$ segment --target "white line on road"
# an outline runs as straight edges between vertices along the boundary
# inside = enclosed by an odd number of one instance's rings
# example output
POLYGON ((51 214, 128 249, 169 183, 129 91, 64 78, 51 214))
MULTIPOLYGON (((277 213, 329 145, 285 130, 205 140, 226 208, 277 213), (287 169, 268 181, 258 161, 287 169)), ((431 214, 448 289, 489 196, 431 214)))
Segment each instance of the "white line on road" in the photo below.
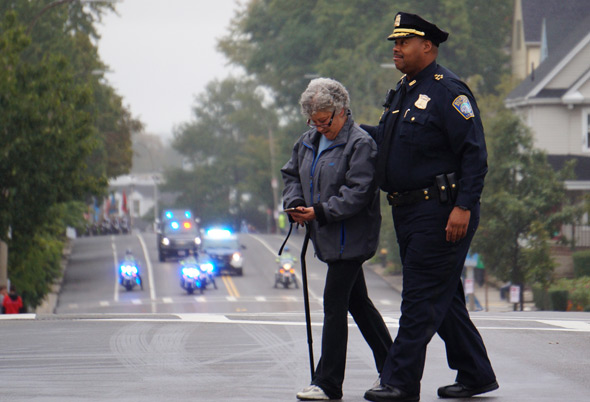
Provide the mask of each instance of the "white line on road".
POLYGON ((267 300, 265 296, 256 296, 255 299, 256 301, 261 302, 265 302, 267 300))
POLYGON ((206 298, 203 296, 197 296, 194 298, 196 302, 202 303, 206 302, 206 298))
POLYGON ((108 301, 100 301, 100 303, 99 303, 101 307, 106 307, 110 305, 110 302, 108 301))
POLYGON ((228 296, 227 295, 226 300, 232 302, 236 302, 237 300, 237 298, 233 296, 228 296))
POLYGON ((113 299, 116 304, 119 300, 119 269, 118 265, 117 252, 114 236, 111 235, 111 242, 113 254, 114 262, 115 277, 114 290, 114 295, 113 299))
POLYGON ((173 299, 169 297, 163 297, 162 299, 163 303, 168 304, 169 304, 173 303, 173 299))
POLYGON ((156 297, 154 280, 153 271, 151 263, 149 256, 148 251, 141 233, 137 233, 136 235, 140 243, 143 250, 144 256, 144 260, 146 261, 146 265, 148 273, 148 278, 150 294, 152 313, 156 313, 156 297))

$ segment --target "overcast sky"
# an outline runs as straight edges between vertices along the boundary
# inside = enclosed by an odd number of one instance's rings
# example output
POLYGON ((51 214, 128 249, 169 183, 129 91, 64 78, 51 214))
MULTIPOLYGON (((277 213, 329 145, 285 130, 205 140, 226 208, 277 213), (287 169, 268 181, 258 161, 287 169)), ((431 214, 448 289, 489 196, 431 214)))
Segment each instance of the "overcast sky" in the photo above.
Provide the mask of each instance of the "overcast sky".
POLYGON ((124 105, 128 106, 133 116, 140 119, 145 125, 145 132, 169 139, 174 126, 192 119, 192 108, 195 96, 203 92, 210 81, 227 77, 230 73, 230 68, 226 66, 227 61, 215 48, 217 39, 225 35, 237 7, 236 0, 124 0, 116 5, 118 16, 110 12, 98 27, 102 37, 99 43, 99 55, 112 71, 106 74, 106 78, 123 98, 124 105))

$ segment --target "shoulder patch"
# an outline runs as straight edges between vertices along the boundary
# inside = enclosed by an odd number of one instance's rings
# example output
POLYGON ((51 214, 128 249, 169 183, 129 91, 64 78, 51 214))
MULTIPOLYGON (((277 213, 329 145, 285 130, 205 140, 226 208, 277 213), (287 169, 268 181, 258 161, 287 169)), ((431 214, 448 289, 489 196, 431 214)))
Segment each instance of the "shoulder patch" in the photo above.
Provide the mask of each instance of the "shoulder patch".
POLYGON ((467 120, 475 116, 471 105, 466 95, 461 95, 454 99, 452 104, 455 109, 467 120))

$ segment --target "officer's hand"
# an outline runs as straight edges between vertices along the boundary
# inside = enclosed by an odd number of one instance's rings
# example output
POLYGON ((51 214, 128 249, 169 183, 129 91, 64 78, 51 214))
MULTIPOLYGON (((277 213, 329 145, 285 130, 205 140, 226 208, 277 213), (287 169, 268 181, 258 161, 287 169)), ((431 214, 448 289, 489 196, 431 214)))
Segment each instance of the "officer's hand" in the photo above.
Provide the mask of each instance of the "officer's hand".
POLYGON ((460 208, 456 207, 451 211, 445 230, 446 232, 446 240, 451 242, 455 242, 460 240, 466 236, 471 214, 470 210, 464 210, 460 208))

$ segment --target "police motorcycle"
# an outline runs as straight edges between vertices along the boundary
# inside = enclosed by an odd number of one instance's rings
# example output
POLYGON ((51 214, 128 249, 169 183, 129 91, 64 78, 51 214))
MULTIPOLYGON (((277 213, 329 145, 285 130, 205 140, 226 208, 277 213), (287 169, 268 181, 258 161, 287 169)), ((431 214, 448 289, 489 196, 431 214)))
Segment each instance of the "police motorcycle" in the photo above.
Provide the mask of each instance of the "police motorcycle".
POLYGON ((275 279, 274 288, 277 288, 279 284, 288 289, 290 285, 293 284, 295 288, 298 288, 298 283, 296 278, 294 266, 297 260, 295 257, 290 254, 288 246, 285 246, 281 255, 277 260, 279 264, 278 270, 275 274, 275 279))
POLYGON ((180 261, 181 278, 180 283, 182 288, 186 290, 188 294, 192 294, 197 288, 201 294, 202 294, 208 285, 212 284, 216 290, 217 288, 213 273, 214 267, 209 261, 202 258, 197 259, 193 254, 192 250, 191 250, 188 257, 180 261))
POLYGON ((119 282, 127 291, 131 291, 136 285, 140 286, 140 289, 143 290, 143 282, 140 273, 140 268, 139 264, 133 255, 130 249, 127 249, 126 252, 125 257, 119 266, 119 282))

